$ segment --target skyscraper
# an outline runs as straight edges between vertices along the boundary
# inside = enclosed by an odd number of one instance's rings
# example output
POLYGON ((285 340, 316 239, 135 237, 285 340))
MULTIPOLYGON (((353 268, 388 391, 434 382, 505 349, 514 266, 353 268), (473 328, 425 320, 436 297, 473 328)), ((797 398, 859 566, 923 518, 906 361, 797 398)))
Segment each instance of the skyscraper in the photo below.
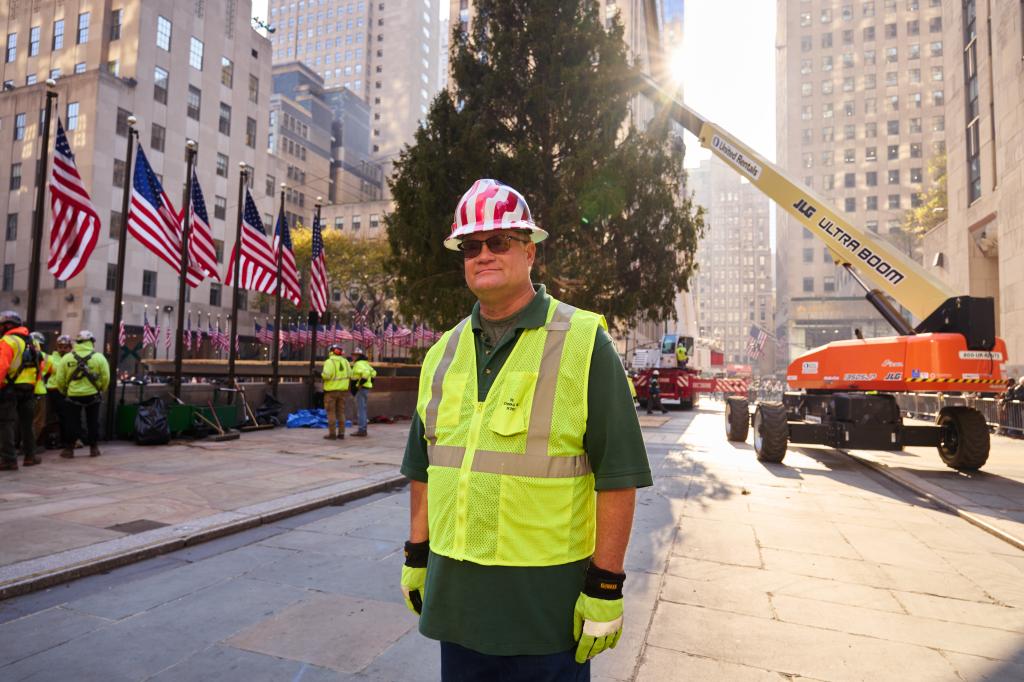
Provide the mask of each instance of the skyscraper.
MULTIPOLYGON (((839 209, 850 221, 907 249, 909 245, 900 227, 905 211, 917 205, 926 182, 929 158, 945 153, 945 92, 942 0, 878 0, 834 2, 830 0, 779 0, 777 17, 777 156, 779 165, 793 178, 839 209)), ((824 245, 786 214, 779 212, 777 262, 778 313, 783 346, 790 358, 832 340, 852 338, 857 327, 867 336, 888 335, 893 331, 863 299, 864 292, 841 270, 835 266, 824 245)))

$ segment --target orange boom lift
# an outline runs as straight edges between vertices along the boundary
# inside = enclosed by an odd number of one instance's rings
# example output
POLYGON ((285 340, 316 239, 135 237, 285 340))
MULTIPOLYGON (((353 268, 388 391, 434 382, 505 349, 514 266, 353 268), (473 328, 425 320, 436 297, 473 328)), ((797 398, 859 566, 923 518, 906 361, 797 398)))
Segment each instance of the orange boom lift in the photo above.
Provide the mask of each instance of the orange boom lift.
POLYGON ((759 460, 781 462, 789 443, 818 444, 847 449, 899 449, 905 446, 935 446, 946 465, 963 471, 983 467, 989 452, 989 434, 985 418, 976 410, 962 406, 943 407, 935 425, 904 425, 894 394, 901 392, 1003 392, 1003 365, 1006 360, 1005 342, 995 336, 994 299, 959 295, 891 244, 847 222, 840 213, 719 127, 701 117, 648 77, 644 77, 643 89, 669 117, 698 137, 701 143, 768 196, 826 244, 837 264, 865 289, 867 299, 897 332, 895 336, 833 342, 804 354, 790 364, 786 376, 789 387, 782 402, 759 402, 751 416, 746 398, 730 397, 726 406, 726 432, 729 440, 744 441, 752 425, 755 449, 759 460), (923 322, 913 327, 892 302, 896 301, 923 322))

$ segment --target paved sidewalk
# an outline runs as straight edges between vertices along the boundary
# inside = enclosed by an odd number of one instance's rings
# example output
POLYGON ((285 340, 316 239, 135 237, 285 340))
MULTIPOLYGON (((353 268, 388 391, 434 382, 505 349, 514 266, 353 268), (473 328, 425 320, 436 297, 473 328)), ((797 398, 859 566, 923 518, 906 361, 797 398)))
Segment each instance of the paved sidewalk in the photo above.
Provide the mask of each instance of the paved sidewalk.
POLYGON ((168 543, 184 543, 263 523, 268 516, 304 505, 311 508, 331 497, 350 496, 361 489, 398 480, 398 469, 408 430, 408 421, 389 425, 370 425, 370 437, 325 442, 323 429, 279 429, 248 432, 235 441, 176 441, 166 446, 141 447, 127 442, 104 443, 102 457, 90 458, 80 449, 73 460, 61 459, 55 450, 46 452, 43 465, 0 474, 0 594, 8 594, 27 580, 57 574, 70 567, 86 570, 90 564, 145 550, 151 554, 168 543))

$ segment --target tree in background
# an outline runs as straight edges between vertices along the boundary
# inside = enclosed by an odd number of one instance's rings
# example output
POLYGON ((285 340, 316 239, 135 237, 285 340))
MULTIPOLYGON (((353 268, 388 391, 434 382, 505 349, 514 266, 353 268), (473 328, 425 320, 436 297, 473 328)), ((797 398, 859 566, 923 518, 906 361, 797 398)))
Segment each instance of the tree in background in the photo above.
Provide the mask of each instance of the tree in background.
POLYGON ((929 162, 928 168, 929 184, 927 188, 922 194, 919 205, 906 211, 902 224, 903 231, 918 240, 927 232, 945 220, 947 216, 947 194, 946 171, 947 158, 945 152, 934 156, 929 162))
POLYGON ((686 287, 695 267, 694 255, 703 227, 702 210, 681 194, 684 181, 682 150, 665 119, 656 115, 643 132, 630 123, 630 108, 639 85, 636 69, 630 64, 618 19, 606 30, 598 3, 580 0, 481 0, 474 3, 476 17, 468 32, 457 27, 453 33, 452 89, 438 94, 413 145, 403 151, 389 180, 397 208, 386 219, 401 311, 443 329, 465 314, 474 298, 463 282, 461 255, 443 249, 457 201, 477 178, 495 178, 520 190, 529 202, 535 220, 552 235, 539 247, 533 280, 547 285, 553 295, 575 305, 601 312, 617 327, 635 318, 667 319, 674 315, 674 296, 686 287))

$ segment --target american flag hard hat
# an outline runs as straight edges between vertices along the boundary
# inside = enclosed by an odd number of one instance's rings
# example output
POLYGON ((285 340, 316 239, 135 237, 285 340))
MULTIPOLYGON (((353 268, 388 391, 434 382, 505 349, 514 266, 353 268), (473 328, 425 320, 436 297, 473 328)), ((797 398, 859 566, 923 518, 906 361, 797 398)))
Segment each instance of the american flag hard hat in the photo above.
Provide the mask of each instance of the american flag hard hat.
POLYGON ((462 197, 456 209, 451 233, 444 243, 446 248, 456 251, 463 237, 472 233, 500 229, 524 230, 529 232, 533 242, 539 242, 548 237, 548 233, 534 224, 527 201, 520 193, 511 187, 494 179, 478 179, 462 197))

